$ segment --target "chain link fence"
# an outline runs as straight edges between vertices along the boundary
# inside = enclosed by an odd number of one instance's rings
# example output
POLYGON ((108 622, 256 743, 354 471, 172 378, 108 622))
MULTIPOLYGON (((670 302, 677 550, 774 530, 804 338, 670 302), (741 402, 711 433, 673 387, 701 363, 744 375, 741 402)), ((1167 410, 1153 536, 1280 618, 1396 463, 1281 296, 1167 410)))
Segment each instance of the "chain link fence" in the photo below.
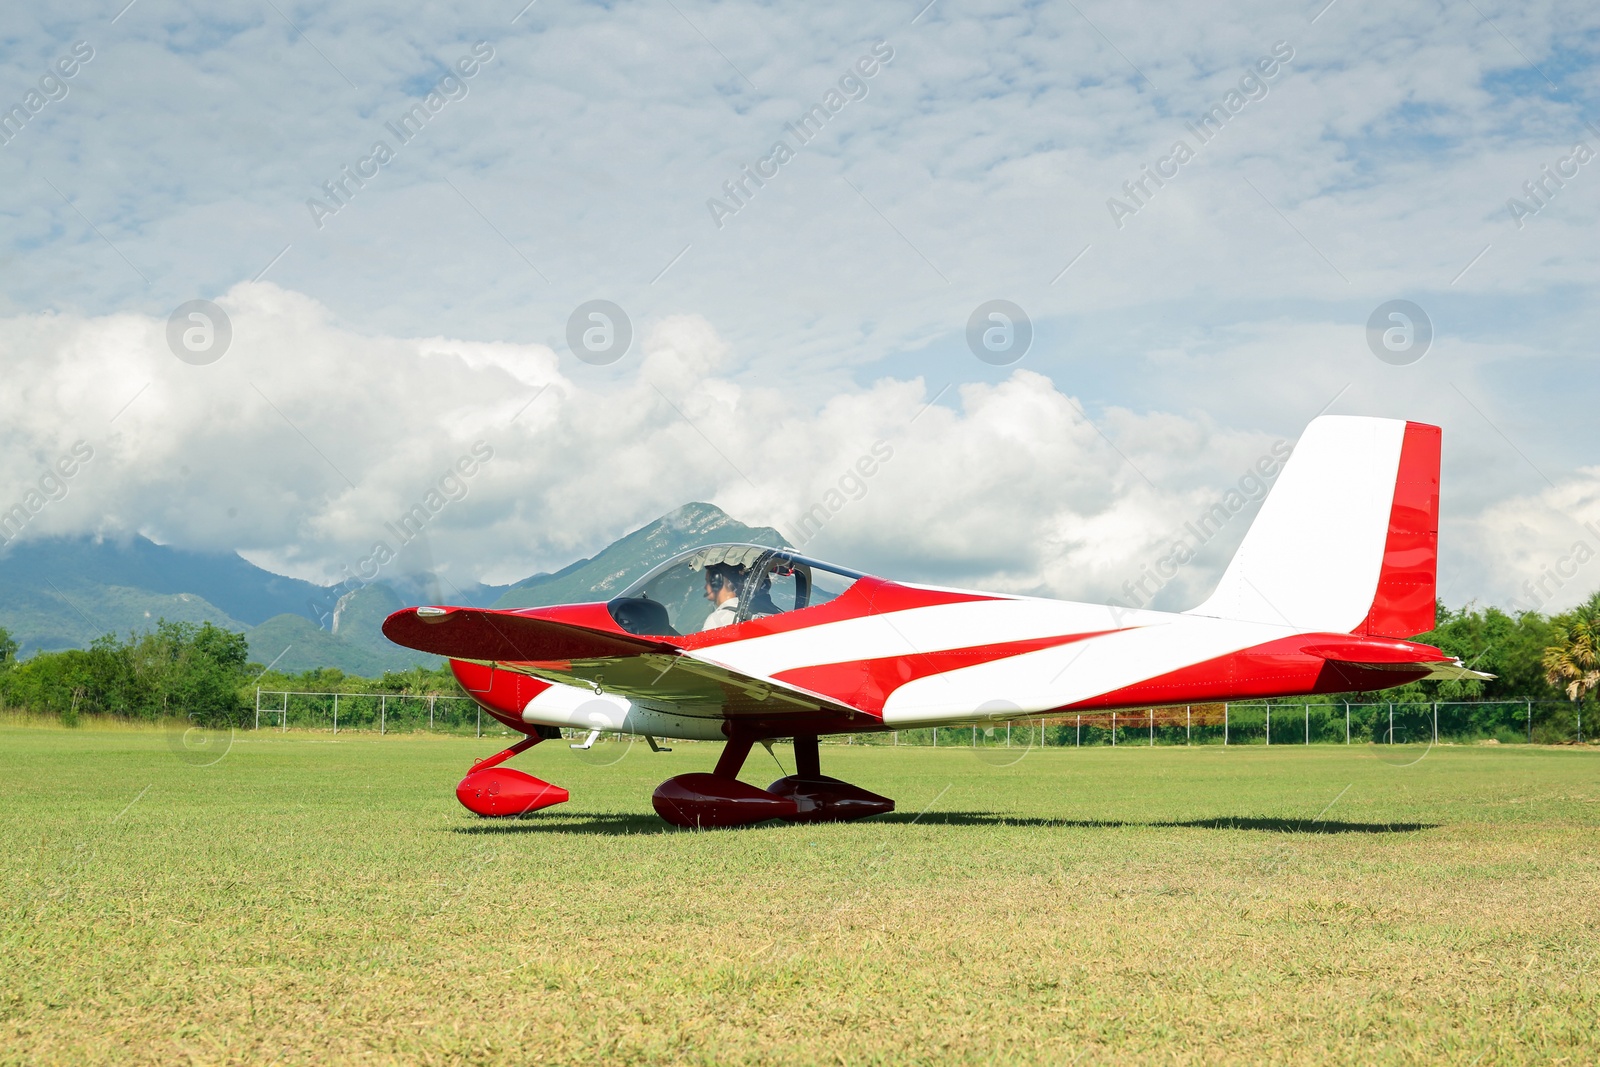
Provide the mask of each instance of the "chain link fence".
MULTIPOLYGON (((1585 725, 1584 706, 1569 701, 1528 700, 1393 702, 1252 702, 1171 706, 1056 715, 984 725, 897 730, 832 736, 828 743, 944 747, 1009 748, 1133 745, 1259 745, 1460 743, 1541 744, 1582 743, 1600 728, 1600 718, 1585 725)), ((438 694, 308 692, 256 690, 255 729, 361 731, 381 734, 427 732, 464 736, 519 737, 467 697, 438 694)), ((586 731, 568 730, 563 734, 581 738, 586 731)))
POLYGON ((468 697, 437 694, 309 692, 305 691, 277 691, 257 689, 253 722, 254 729, 328 730, 334 733, 360 731, 382 734, 428 732, 467 736, 518 737, 468 697))
POLYGON ((850 743, 986 747, 1063 747, 1105 745, 1259 745, 1484 743, 1576 744, 1592 738, 1600 721, 1584 722, 1584 707, 1570 702, 1526 699, 1493 701, 1386 702, 1251 702, 1172 706, 1077 713, 988 725, 897 730, 890 735, 857 735, 850 743))

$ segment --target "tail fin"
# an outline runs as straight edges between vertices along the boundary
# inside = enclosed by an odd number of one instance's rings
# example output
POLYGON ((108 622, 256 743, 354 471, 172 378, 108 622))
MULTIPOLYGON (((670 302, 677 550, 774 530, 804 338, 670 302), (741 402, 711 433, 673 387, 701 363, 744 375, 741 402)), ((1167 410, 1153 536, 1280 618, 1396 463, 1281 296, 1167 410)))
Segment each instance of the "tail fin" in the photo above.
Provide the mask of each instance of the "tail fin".
POLYGON ((1192 614, 1291 625, 1297 629, 1407 638, 1434 628, 1441 430, 1435 426, 1370 417, 1322 416, 1310 423, 1212 596, 1192 614))

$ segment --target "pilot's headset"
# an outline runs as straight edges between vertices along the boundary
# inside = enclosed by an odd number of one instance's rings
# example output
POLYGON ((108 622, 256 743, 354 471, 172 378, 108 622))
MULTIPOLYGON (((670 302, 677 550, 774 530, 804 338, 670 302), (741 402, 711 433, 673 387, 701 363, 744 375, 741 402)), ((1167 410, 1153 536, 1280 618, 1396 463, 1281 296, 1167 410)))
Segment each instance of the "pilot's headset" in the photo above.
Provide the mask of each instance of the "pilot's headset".
POLYGON ((741 583, 744 576, 744 568, 726 563, 716 563, 705 566, 706 581, 713 593, 720 592, 723 588, 731 589, 738 595, 742 594, 741 583))

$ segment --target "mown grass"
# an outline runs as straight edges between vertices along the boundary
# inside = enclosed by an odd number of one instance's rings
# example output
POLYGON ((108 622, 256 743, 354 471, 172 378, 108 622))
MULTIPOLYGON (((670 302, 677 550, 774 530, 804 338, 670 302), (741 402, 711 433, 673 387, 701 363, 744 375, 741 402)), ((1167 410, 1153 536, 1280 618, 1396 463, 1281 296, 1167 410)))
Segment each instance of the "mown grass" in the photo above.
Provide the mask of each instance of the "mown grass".
MULTIPOLYGON (((1529 748, 1107 748, 1034 752, 1010 767, 992 750, 824 747, 824 771, 897 798, 901 811, 868 823, 697 833, 668 830, 649 810, 649 790, 670 774, 710 768, 719 746, 683 744, 660 756, 637 744, 613 767, 547 742, 514 764, 573 790, 571 803, 518 821, 479 821, 455 804, 452 786, 491 740, 242 733, 221 761, 206 768, 179 760, 162 732, 0 728, 0 893, 0 1059, 7 1063, 681 1063, 1594 1062, 1600 1055, 1596 961, 1600 908, 1600 752, 1529 748)), ((779 769, 757 748, 743 777, 764 785, 779 769)))

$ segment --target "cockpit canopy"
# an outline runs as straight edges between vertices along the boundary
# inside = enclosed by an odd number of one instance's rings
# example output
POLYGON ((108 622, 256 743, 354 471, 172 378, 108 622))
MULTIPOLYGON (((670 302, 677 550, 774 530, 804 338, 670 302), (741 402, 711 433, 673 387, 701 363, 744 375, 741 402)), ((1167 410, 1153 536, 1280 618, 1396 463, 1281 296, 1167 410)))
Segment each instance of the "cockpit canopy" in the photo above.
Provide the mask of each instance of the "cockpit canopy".
POLYGON ((607 603, 612 617, 621 628, 639 635, 681 636, 759 618, 809 608, 835 599, 864 574, 803 557, 789 550, 751 544, 714 544, 685 552, 657 566, 607 603))

